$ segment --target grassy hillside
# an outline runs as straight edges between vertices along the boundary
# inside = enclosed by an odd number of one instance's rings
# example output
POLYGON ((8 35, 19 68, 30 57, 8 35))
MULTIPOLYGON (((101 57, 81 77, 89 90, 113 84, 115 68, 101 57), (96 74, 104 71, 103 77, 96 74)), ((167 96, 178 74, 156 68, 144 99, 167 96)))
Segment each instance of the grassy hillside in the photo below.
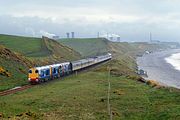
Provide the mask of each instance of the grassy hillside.
MULTIPOLYGON (((102 38, 83 38, 79 39, 61 39, 57 41, 68 46, 78 51, 83 57, 92 56, 93 56, 109 52, 113 54, 113 58, 115 63, 117 63, 121 62, 123 69, 122 68, 123 73, 128 73, 129 71, 134 72, 136 68, 136 64, 135 59, 137 55, 141 55, 144 54, 145 51, 155 51, 160 50, 167 49, 171 47, 171 44, 174 45, 175 43, 162 43, 156 44, 152 43, 152 44, 144 42, 134 43, 120 42, 111 42, 106 39, 102 38), (127 69, 128 67, 128 71, 127 69)), ((114 68, 118 71, 120 71, 116 69, 118 68, 114 68)))
POLYGON ((63 39, 59 40, 59 42, 70 47, 79 52, 82 56, 86 57, 87 56, 92 56, 99 55, 105 53, 107 53, 108 49, 107 48, 108 41, 106 39, 102 38, 86 38, 88 39, 81 38, 83 39, 79 38, 80 39, 76 38, 78 39, 63 39))
POLYGON ((152 43, 152 44, 144 42, 133 43, 121 42, 122 43, 116 42, 111 42, 104 38, 79 38, 73 39, 69 38, 71 39, 61 39, 57 41, 72 48, 79 52, 81 55, 85 57, 89 56, 93 56, 105 53, 110 52, 117 56, 127 54, 132 56, 136 56, 138 54, 142 54, 147 50, 152 51, 161 50, 169 48, 171 48, 171 44, 172 45, 174 46, 178 44, 176 43, 157 43, 159 44, 152 43))
MULTIPOLYGON (((19 119, 47 119, 77 120, 81 119, 90 120, 96 120, 109 119, 107 107, 107 101, 108 79, 108 73, 107 68, 110 64, 112 68, 117 67, 121 72, 121 63, 118 64, 113 61, 111 61, 99 68, 94 69, 89 72, 80 73, 77 75, 69 76, 58 81, 51 82, 47 84, 40 85, 19 93, 12 95, 0 97, 0 112, 5 118, 9 117, 19 119)), ((113 69, 109 78, 111 84, 110 101, 113 118, 114 119, 130 120, 149 119, 155 120, 158 119, 179 119, 180 114, 179 103, 180 95, 180 91, 170 88, 169 89, 163 88, 156 88, 149 86, 145 85, 138 81, 133 76, 128 76, 120 74, 114 74, 113 69)))
MULTIPOLYGON (((11 95, 0 97, 0 118, 23 119, 47 119, 77 120, 81 119, 90 120, 96 120, 109 119, 107 104, 107 100, 108 80, 109 78, 111 84, 110 97, 111 110, 113 119, 131 120, 150 119, 154 120, 163 119, 180 119, 180 108, 179 104, 180 94, 179 90, 171 88, 166 88, 159 86, 149 86, 148 83, 142 83, 141 78, 135 74, 135 69, 136 65, 134 57, 138 54, 142 54, 146 50, 154 50, 168 48, 168 46, 165 47, 153 44, 141 43, 113 43, 109 42, 104 39, 92 39, 95 41, 89 40, 90 43, 84 41, 83 48, 80 43, 72 46, 74 48, 81 50, 81 53, 84 57, 98 54, 109 51, 113 53, 114 59, 96 68, 92 68, 89 72, 83 72, 61 79, 44 84, 38 85, 24 91, 11 95), (93 52, 89 54, 88 50, 92 50, 92 45, 96 48, 93 52), (103 46, 102 51, 99 52, 99 48, 103 46), (109 73, 108 68, 110 68, 110 76, 109 73), (96 44, 97 40, 99 44, 96 44)), ((63 57, 60 52, 64 46, 50 39, 44 38, 42 41, 45 47, 51 55, 47 57, 32 57, 32 59, 38 59, 46 62, 51 59, 55 61, 63 57)), ((8 58, 0 57, 5 61, 0 64, 4 63, 8 66, 2 66, 6 69, 9 66, 15 65, 14 70, 15 71, 19 64, 24 62, 17 62, 16 60, 10 61, 12 57, 8 58)), ((64 53, 68 54, 67 58, 74 54, 69 54, 66 52, 73 49, 65 48, 64 53)), ((10 56, 14 56, 14 53, 19 58, 20 56, 11 51, 10 56)), ((27 57, 21 56, 22 61, 27 57)), ((8 52, 11 50, 6 48, 8 52)), ((70 39, 68 44, 71 44, 70 39)), ((5 51, 4 56, 7 56, 5 51)), ((81 41, 78 38, 77 41, 81 41)), ((7 72, 12 72, 8 70, 7 72)))
POLYGON ((0 87, 0 91, 6 89, 12 88, 12 87, 21 85, 26 84, 27 84, 27 72, 28 68, 33 66, 35 64, 33 63, 23 56, 13 52, 10 50, 1 45, 0 46, 0 87))
POLYGON ((40 55, 42 56, 46 56, 50 54, 48 50, 47 50, 43 44, 42 40, 41 39, 41 38, 25 37, 18 36, 4 35, 0 35, 0 44, 3 45, 11 50, 22 54, 26 56, 35 57, 40 55))
POLYGON ((16 36, 4 35, 0 35, 0 87, 0 91, 3 90, 11 88, 17 86, 28 84, 27 79, 27 72, 30 67, 45 65, 67 61, 78 59, 81 57, 79 53, 70 48, 59 43, 53 40, 49 39, 45 37, 41 38, 36 38, 24 37, 16 36), (9 76, 5 75, 7 70, 8 72, 6 73, 12 74, 9 76))
POLYGON ((45 37, 41 38, 27 37, 18 36, 4 35, 0 35, 0 45, 2 45, 13 51, 21 54, 27 57, 35 58, 38 57, 48 57, 54 54, 60 54, 61 57, 65 59, 63 60, 76 59, 80 57, 80 56, 77 52, 70 48, 66 46, 62 45, 58 43, 53 40, 51 40, 45 37), (67 56, 67 52, 74 55, 68 56, 67 56), (62 51, 61 53, 58 51, 62 51), (52 50, 53 49, 55 50, 52 50))
POLYGON ((73 60, 78 59, 80 58, 80 54, 79 53, 75 51, 71 48, 59 43, 59 42, 56 41, 45 37, 43 39, 43 43, 49 51, 51 53, 51 57, 57 60, 56 61, 56 62, 61 61, 61 62, 65 61, 69 61, 73 60))

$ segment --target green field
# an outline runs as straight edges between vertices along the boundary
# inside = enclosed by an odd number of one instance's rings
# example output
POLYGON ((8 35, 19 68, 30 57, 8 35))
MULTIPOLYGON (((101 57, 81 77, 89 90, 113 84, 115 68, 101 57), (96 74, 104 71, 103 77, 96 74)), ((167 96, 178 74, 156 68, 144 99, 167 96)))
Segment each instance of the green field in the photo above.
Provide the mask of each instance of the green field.
MULTIPOLYGON (((98 119, 100 120, 105 119, 109 119, 107 105, 108 76, 108 71, 103 68, 107 68, 107 65, 114 65, 111 67, 115 67, 118 65, 113 62, 108 62, 110 63, 102 66, 88 72, 79 73, 76 77, 76 75, 69 76, 65 78, 46 84, 39 85, 27 90, 8 96, 0 97, 0 113, 6 118, 10 117, 18 119, 59 119, 76 120, 83 119, 87 120, 98 119)), ((180 119, 180 106, 179 104, 180 94, 179 90, 163 88, 157 89, 158 88, 153 88, 140 82, 130 78, 129 76, 111 73, 109 79, 111 83, 110 101, 113 119, 136 120, 153 119, 151 120, 162 119, 168 119, 172 120, 176 119, 180 119)))

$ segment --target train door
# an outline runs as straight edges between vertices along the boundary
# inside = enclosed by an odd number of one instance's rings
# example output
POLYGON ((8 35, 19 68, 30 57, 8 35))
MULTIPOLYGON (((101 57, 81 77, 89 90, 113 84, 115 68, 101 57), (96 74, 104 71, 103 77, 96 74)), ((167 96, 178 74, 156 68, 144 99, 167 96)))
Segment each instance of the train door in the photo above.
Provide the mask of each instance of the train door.
POLYGON ((63 74, 62 65, 59 66, 59 71, 60 77, 64 75, 63 74))
POLYGON ((69 74, 70 73, 71 73, 73 69, 73 68, 71 61, 68 67, 69 74))

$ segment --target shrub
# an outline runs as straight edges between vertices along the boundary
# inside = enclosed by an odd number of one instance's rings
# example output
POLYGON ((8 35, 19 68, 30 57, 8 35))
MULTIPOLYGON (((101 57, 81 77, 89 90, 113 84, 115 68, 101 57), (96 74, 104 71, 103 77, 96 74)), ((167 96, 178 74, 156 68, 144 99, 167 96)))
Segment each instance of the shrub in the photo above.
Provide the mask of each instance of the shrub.
POLYGON ((160 86, 160 85, 157 81, 153 80, 149 80, 145 83, 148 85, 152 86, 153 87, 160 86))
POLYGON ((0 75, 7 76, 7 77, 11 77, 11 74, 6 70, 4 70, 1 66, 0 69, 0 75))

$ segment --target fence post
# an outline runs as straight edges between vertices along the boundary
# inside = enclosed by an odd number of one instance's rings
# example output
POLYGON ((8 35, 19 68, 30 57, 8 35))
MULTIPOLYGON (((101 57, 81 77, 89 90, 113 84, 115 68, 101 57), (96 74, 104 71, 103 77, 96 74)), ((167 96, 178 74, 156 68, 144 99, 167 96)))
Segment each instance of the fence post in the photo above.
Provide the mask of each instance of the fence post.
POLYGON ((108 114, 110 118, 110 120, 112 120, 112 114, 110 102, 110 92, 111 88, 110 79, 110 67, 109 66, 107 67, 108 73, 108 97, 107 104, 108 110, 108 114))

